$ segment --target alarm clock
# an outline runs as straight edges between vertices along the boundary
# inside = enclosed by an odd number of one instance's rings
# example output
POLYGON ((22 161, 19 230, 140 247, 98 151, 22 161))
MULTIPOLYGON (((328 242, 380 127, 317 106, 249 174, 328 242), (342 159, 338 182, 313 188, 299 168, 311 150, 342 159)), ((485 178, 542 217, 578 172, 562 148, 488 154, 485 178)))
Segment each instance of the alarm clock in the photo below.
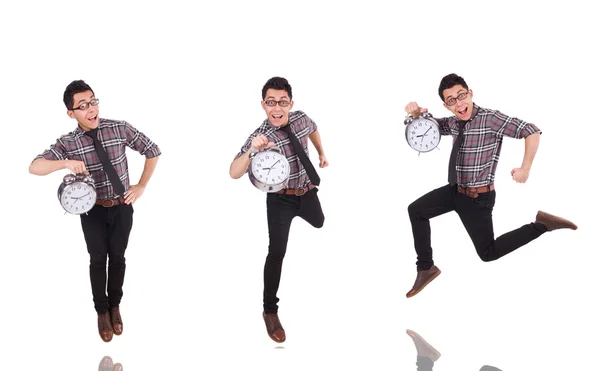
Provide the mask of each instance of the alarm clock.
POLYGON ((91 176, 80 173, 81 174, 69 174, 64 176, 63 180, 58 189, 58 198, 62 207, 66 212, 77 215, 88 212, 95 204, 97 197, 94 181, 91 176))
POLYGON ((251 183, 257 188, 264 192, 276 192, 284 188, 287 184, 290 174, 290 166, 288 160, 279 148, 275 147, 271 147, 250 154, 251 162, 249 166, 248 172, 251 183))
POLYGON ((410 113, 406 118, 404 122, 406 126, 405 133, 406 139, 410 147, 419 152, 428 152, 436 148, 440 142, 440 132, 438 122, 428 113, 424 113, 414 119, 410 113))

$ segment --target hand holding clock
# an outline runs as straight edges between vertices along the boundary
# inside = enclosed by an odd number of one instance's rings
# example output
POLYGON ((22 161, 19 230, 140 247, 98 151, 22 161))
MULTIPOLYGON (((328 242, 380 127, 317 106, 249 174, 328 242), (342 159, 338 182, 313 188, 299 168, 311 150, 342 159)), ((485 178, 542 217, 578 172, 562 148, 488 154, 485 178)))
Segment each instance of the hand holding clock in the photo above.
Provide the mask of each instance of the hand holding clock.
POLYGON ((65 164, 64 168, 68 169, 75 174, 78 174, 83 173, 87 175, 89 175, 88 171, 87 170, 83 161, 71 160, 65 160, 65 164))
POLYGON ((411 114, 417 111, 421 113, 425 113, 428 112, 428 109, 419 107, 417 103, 415 102, 411 102, 405 106, 405 110, 407 114, 411 114))
POLYGON ((276 144, 273 142, 269 142, 268 138, 266 136, 262 135, 257 135, 256 137, 252 139, 251 146, 251 150, 257 150, 259 151, 265 148, 268 148, 273 146, 276 144))

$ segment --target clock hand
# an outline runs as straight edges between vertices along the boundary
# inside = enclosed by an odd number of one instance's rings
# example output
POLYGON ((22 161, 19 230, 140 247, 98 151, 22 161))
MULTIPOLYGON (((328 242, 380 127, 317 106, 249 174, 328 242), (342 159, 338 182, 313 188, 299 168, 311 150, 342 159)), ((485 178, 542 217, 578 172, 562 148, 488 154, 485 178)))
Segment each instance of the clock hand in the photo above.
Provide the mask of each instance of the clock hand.
POLYGON ((428 132, 428 131, 432 129, 432 126, 428 127, 430 128, 422 135, 426 135, 428 132))
POLYGON ((274 163, 271 167, 271 169, 278 163, 281 161, 279 159, 278 161, 274 163))
POLYGON ((76 199, 78 200, 89 195, 91 193, 89 193, 84 195, 80 197, 76 197, 78 198, 75 197, 71 197, 71 199, 76 199))

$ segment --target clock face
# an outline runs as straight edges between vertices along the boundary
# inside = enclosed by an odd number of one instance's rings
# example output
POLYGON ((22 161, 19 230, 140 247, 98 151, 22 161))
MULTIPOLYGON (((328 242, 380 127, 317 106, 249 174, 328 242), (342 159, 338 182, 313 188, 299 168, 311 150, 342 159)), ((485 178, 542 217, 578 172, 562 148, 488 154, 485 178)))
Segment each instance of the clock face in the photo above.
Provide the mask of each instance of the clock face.
POLYGON ((406 138, 411 148, 412 148, 420 152, 427 152, 432 150, 437 147, 440 141, 440 135, 438 125, 430 120, 418 119, 407 125, 406 132, 406 138))
POLYGON ((257 153, 252 161, 251 170, 254 177, 260 182, 267 185, 274 185, 283 183, 289 177, 290 171, 289 164, 284 155, 274 151, 264 151, 257 153))
POLYGON ((95 205, 96 197, 96 192, 94 188, 85 183, 80 182, 76 182, 66 186, 62 192, 60 199, 61 204, 66 211, 75 214, 81 214, 87 212, 95 205))

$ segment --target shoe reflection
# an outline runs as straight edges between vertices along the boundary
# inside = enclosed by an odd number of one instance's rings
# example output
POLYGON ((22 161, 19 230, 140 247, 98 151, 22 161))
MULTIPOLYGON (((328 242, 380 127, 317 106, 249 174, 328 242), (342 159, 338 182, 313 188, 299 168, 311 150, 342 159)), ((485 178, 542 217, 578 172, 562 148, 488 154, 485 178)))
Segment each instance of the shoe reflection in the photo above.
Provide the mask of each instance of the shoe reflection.
MULTIPOLYGON (((409 329, 406 331, 413 341, 417 351, 417 371, 433 371, 433 367, 435 362, 441 357, 441 353, 437 350, 431 345, 422 337, 417 333, 409 329)), ((493 366, 485 365, 480 368, 480 371, 503 371, 493 366)))
POLYGON ((123 371, 123 367, 121 363, 118 363, 114 364, 112 358, 108 356, 104 356, 106 357, 103 357, 99 364, 98 371, 123 371))

